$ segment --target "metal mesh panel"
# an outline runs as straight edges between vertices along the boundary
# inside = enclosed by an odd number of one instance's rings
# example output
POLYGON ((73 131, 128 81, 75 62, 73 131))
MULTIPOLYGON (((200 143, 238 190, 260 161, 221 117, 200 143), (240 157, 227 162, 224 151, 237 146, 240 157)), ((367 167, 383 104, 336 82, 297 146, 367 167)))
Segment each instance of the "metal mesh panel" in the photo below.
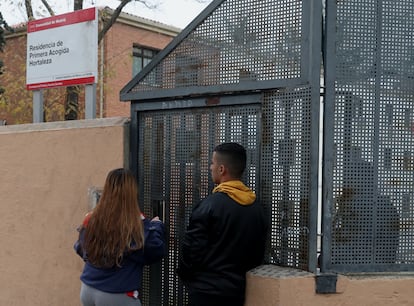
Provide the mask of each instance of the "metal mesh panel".
POLYGON ((223 2, 203 21, 140 82, 131 91, 138 91, 155 90, 188 86, 201 86, 231 84, 246 80, 254 80, 261 81, 266 80, 299 78, 301 74, 302 47, 302 18, 303 12, 302 1, 294 0, 229 0, 223 2))
POLYGON ((335 26, 326 28, 336 29, 336 58, 328 58, 336 69, 327 71, 327 79, 335 76, 333 99, 327 99, 326 103, 334 103, 333 112, 333 147, 328 149, 333 157, 332 198, 331 219, 332 243, 330 253, 332 270, 341 271, 361 271, 412 270, 414 261, 413 192, 413 171, 412 156, 414 148, 412 124, 413 120, 414 68, 414 43, 412 36, 414 29, 414 11, 410 0, 381 1, 377 0, 356 0, 352 1, 337 1, 336 6, 330 5, 327 13, 336 15, 335 26))
POLYGON ((133 99, 132 109, 139 115, 133 123, 133 150, 138 150, 137 171, 140 187, 140 199, 144 212, 150 216, 159 211, 164 211, 164 218, 169 230, 169 253, 162 263, 145 270, 143 288, 143 305, 186 305, 187 295, 175 272, 180 253, 179 249, 191 211, 192 204, 208 195, 212 188, 209 168, 212 150, 215 144, 232 140, 242 144, 248 149, 248 163, 244 181, 255 190, 266 209, 270 225, 270 235, 266 251, 266 262, 311 271, 316 271, 317 191, 317 170, 319 113, 320 39, 321 8, 319 1, 283 0, 216 0, 193 22, 191 32, 188 27, 140 74, 136 84, 127 86, 128 96, 133 99))
POLYGON ((243 144, 247 150, 248 156, 246 171, 243 179, 251 188, 255 189, 257 185, 257 172, 260 154, 259 134, 260 120, 259 105, 246 105, 242 107, 217 107, 206 109, 177 110, 146 112, 139 113, 139 142, 138 177, 140 189, 140 201, 144 214, 151 216, 160 213, 168 228, 168 254, 161 264, 152 266, 144 270, 143 289, 143 305, 185 305, 187 301, 187 295, 184 288, 175 273, 180 253, 180 247, 193 205, 210 193, 213 186, 211 181, 209 169, 213 147, 218 143, 231 141, 243 144))
POLYGON ((311 112, 310 88, 305 87, 281 91, 269 92, 264 95, 263 108, 263 139, 267 140, 263 144, 261 172, 263 201, 270 206, 271 221, 270 240, 270 262, 275 264, 308 270, 308 244, 316 243, 315 237, 310 236, 309 223, 309 202, 310 192, 309 188, 310 146, 310 110, 311 112))

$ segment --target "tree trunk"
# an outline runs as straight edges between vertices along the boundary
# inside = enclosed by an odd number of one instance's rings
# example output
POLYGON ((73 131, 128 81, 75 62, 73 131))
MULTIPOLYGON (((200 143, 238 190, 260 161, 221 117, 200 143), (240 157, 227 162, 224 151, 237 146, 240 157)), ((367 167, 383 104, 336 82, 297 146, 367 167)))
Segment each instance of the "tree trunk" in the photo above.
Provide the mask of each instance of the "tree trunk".
MULTIPOLYGON (((78 86, 67 86, 66 89, 65 111, 65 120, 75 120, 79 119, 79 97, 80 87, 78 86)), ((74 10, 81 10, 83 7, 83 0, 75 0, 74 3, 74 10)))
POLYGON ((80 10, 83 9, 83 0, 75 0, 74 3, 74 8, 75 12, 76 10, 80 10))
POLYGON ((75 120, 79 119, 79 95, 80 87, 78 86, 67 86, 66 89, 65 111, 65 120, 75 120))

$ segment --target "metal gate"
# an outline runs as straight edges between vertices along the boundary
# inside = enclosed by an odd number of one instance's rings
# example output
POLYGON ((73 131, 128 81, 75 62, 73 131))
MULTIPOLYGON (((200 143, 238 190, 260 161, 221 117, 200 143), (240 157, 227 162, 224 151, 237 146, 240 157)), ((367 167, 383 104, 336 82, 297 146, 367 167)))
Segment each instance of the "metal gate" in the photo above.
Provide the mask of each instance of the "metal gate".
POLYGON ((141 206, 146 214, 161 213, 169 228, 169 254, 162 264, 146 269, 144 285, 144 305, 185 305, 187 295, 174 273, 179 256, 179 246, 193 203, 206 196, 212 188, 209 172, 210 155, 214 145, 224 141, 238 141, 248 148, 249 166, 245 181, 258 193, 269 217, 270 229, 265 262, 317 272, 317 222, 322 218, 320 272, 374 272, 414 270, 414 212, 413 197, 414 169, 413 113, 414 81, 414 12, 411 0, 215 0, 198 17, 133 80, 123 89, 122 98, 131 102, 131 165, 139 180, 141 206), (319 160, 319 122, 323 117, 323 160, 319 160), (320 118, 320 85, 325 88, 323 114, 320 118), (318 168, 321 163, 323 167, 322 193, 318 185, 318 168), (318 211, 318 195, 321 195, 322 213, 318 211), (321 77, 321 52, 324 60, 321 77))
POLYGON ((140 194, 139 200, 144 213, 149 216, 160 215, 168 229, 168 255, 159 266, 153 266, 144 273, 143 292, 143 305, 185 305, 187 297, 182 285, 175 273, 180 252, 180 246, 193 205, 209 194, 213 187, 209 169, 213 145, 223 142, 237 142, 243 145, 247 149, 248 160, 244 180, 253 190, 258 187, 258 173, 260 157, 260 144, 261 110, 259 104, 246 104, 242 106, 225 106, 205 108, 187 108, 164 111, 150 111, 137 113, 139 130, 138 137, 138 171, 140 194))
POLYGON ((168 227, 169 254, 160 265, 145 270, 143 298, 146 306, 172 305, 181 306, 186 304, 186 293, 175 272, 179 256, 179 247, 193 204, 208 195, 213 186, 209 174, 210 155, 214 146, 223 141, 238 141, 248 149, 249 166, 244 181, 255 190, 266 210, 270 226, 265 262, 315 272, 317 268, 318 165, 319 152, 320 66, 322 8, 320 0, 214 0, 174 41, 157 55, 124 89, 121 95, 124 100, 131 100, 131 167, 137 175, 140 186, 140 204, 147 215, 162 214, 168 227))

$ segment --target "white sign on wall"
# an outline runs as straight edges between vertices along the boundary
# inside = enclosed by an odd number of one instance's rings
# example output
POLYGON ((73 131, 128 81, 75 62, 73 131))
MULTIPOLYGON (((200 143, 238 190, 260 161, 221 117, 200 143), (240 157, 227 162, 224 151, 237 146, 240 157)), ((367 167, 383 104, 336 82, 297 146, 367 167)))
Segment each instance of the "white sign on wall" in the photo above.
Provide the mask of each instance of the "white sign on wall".
POLYGON ((96 83, 97 75, 98 26, 97 12, 96 8, 88 8, 90 9, 80 10, 39 20, 31 21, 28 23, 27 38, 26 89, 30 90, 36 90, 55 87, 96 83))

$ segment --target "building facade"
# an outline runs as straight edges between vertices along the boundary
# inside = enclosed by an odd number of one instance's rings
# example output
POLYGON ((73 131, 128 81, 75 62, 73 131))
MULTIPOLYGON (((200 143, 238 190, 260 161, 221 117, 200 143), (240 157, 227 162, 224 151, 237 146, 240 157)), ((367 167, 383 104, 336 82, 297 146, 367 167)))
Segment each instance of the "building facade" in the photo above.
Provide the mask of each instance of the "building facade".
MULTIPOLYGON (((117 20, 106 34, 98 46, 98 75, 96 99, 96 117, 100 118, 120 116, 128 117, 130 113, 129 102, 120 102, 119 93, 123 86, 150 61, 152 57, 165 47, 181 30, 175 27, 125 13, 121 13, 117 20)), ((4 72, 0 77, 0 85, 7 90, 0 98, 0 120, 4 124, 32 123, 32 110, 33 92, 26 90, 26 53, 27 39, 26 24, 16 28, 14 33, 9 33, 6 37, 6 46, 4 52, 0 56, 4 63, 4 72)), ((64 121, 65 114, 66 88, 51 88, 43 91, 44 107, 44 121, 64 121)), ((79 102, 78 119, 84 118, 84 86, 79 86, 79 102)), ((106 8, 99 10, 100 29, 104 20, 111 17, 113 10, 106 8)))

